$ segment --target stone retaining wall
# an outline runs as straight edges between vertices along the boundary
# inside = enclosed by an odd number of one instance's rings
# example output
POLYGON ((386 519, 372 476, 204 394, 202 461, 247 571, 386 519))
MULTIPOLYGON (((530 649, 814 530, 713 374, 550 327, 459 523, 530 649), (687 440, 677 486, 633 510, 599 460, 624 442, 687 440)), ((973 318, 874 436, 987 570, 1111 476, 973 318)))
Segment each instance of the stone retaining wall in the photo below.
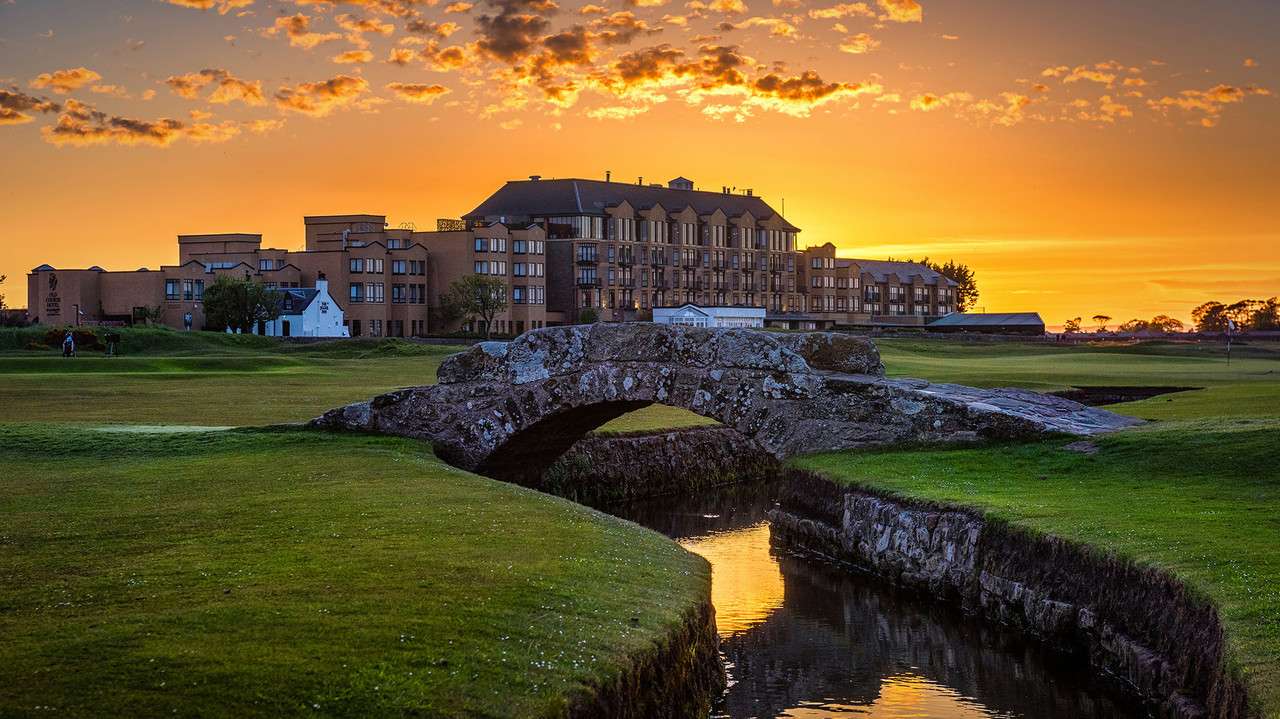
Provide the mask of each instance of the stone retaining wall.
POLYGON ((1091 552, 1087 547, 999 525, 967 512, 881 496, 871 492, 842 487, 819 475, 790 469, 785 473, 779 507, 769 515, 776 538, 820 554, 866 568, 899 584, 958 602, 969 610, 1038 635, 1048 642, 1071 648, 1087 648, 1095 665, 1132 683, 1144 697, 1152 714, 1163 719, 1244 719, 1249 716, 1247 694, 1240 683, 1229 678, 1225 669, 1223 632, 1214 608, 1178 581, 1157 570, 1091 552))

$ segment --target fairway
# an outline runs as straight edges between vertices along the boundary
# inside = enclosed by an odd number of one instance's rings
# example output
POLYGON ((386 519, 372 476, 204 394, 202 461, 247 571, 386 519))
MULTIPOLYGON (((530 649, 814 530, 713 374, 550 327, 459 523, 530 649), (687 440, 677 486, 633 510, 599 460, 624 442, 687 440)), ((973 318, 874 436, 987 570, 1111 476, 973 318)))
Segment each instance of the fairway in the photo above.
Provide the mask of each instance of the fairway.
POLYGON ((1265 716, 1280 716, 1280 509, 1280 348, 1264 345, 1234 349, 1230 367, 1220 346, 1156 344, 1127 347, 1057 346, 885 340, 877 342, 889 374, 988 387, 1010 385, 1049 390, 1078 385, 1180 385, 1206 388, 1107 408, 1156 421, 1092 440, 1096 454, 1066 449, 1078 439, 1049 438, 1040 442, 881 448, 816 455, 794 459, 795 464, 856 486, 903 497, 972 509, 994 520, 1083 543, 1170 571, 1217 606, 1230 643, 1230 672, 1244 679, 1265 716))

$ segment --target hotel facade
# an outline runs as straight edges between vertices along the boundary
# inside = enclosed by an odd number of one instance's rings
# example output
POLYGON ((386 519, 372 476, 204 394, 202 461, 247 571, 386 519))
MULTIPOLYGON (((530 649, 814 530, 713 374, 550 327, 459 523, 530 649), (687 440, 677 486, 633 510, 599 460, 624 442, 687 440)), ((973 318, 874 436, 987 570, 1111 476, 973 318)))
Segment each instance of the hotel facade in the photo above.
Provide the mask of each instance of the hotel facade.
POLYGON ((495 318, 494 333, 510 334, 594 318, 605 321, 648 320, 654 308, 686 306, 762 308, 768 324, 816 329, 836 324, 917 323, 955 310, 955 282, 920 264, 839 258, 832 242, 799 250, 798 229, 751 191, 702 192, 682 177, 663 185, 533 177, 508 183, 459 220, 439 220, 435 231, 419 231, 411 226, 390 228, 384 215, 364 214, 304 217, 305 244, 299 252, 263 247, 261 234, 178 235, 178 263, 154 269, 110 273, 98 267, 70 270, 41 266, 28 275, 28 316, 46 324, 75 324, 77 315, 85 322, 133 322, 158 305, 165 325, 198 329, 204 326, 203 291, 221 275, 248 278, 278 288, 310 288, 325 279, 351 337, 402 337, 457 329, 441 320, 439 299, 453 280, 474 272, 503 280, 509 308, 495 318))

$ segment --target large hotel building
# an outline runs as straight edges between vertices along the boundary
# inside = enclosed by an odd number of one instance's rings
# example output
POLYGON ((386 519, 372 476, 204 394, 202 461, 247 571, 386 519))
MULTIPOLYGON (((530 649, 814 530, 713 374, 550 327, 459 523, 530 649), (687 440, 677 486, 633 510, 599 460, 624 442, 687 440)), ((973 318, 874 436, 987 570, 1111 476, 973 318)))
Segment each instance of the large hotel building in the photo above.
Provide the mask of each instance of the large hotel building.
POLYGON ((508 183, 459 220, 439 220, 436 232, 389 227, 383 215, 343 215, 304 217, 305 245, 299 252, 263 247, 261 234, 179 235, 177 264, 128 272, 35 268, 28 277, 28 316, 45 324, 72 324, 77 310, 86 321, 133 321, 150 308, 162 306, 165 325, 203 327, 202 292, 221 274, 250 278, 278 288, 309 288, 322 281, 343 313, 350 336, 403 336, 453 330, 440 320, 439 299, 453 279, 475 272, 504 280, 509 308, 495 319, 494 332, 504 334, 582 321, 586 309, 605 322, 646 319, 653 308, 689 304, 764 308, 768 324, 794 328, 820 328, 836 324, 915 323, 955 311, 955 282, 924 266, 912 263, 839 258, 832 243, 801 250, 796 241, 800 230, 754 193, 700 191, 682 177, 663 185, 533 177, 508 183))

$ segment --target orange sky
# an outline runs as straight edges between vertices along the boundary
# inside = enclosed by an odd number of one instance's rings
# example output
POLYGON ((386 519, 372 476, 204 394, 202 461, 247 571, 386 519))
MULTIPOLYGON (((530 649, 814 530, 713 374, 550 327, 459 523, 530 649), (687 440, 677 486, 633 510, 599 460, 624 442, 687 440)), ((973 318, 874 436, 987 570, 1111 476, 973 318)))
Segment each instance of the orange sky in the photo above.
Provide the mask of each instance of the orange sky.
POLYGON ((370 211, 425 228, 470 210, 506 180, 537 174, 662 182, 683 174, 703 189, 752 188, 802 228, 801 245, 834 242, 847 256, 955 258, 975 269, 986 311, 1039 311, 1050 325, 1101 312, 1121 320, 1164 313, 1186 320, 1199 302, 1279 295, 1280 88, 1279 5, 1255 0, 1224 7, 1198 2, 1040 4, 1021 0, 817 2, 808 0, 469 0, 282 0, 127 0, 92 4, 62 0, 0 0, 0 146, 9 172, 0 195, 7 222, 0 261, 8 304, 24 304, 26 272, 38 265, 132 269, 175 261, 177 234, 223 231, 262 232, 268 245, 294 249, 302 244, 302 215, 370 211))

